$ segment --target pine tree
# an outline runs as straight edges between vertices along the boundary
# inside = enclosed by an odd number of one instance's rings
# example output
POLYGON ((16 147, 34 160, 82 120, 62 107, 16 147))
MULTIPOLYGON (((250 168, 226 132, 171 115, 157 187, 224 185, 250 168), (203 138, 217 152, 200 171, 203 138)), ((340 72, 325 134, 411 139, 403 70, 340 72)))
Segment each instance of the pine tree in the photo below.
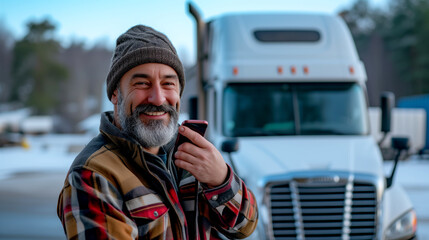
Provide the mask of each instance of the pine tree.
POLYGON ((59 83, 67 78, 68 74, 67 70, 62 64, 58 63, 57 58, 61 48, 59 42, 54 39, 54 34, 55 26, 47 20, 39 22, 31 22, 27 24, 28 32, 24 38, 16 42, 13 51, 14 58, 12 66, 12 76, 14 80, 10 100, 20 102, 26 106, 31 107, 39 114, 44 114, 51 113, 56 104, 60 95, 58 91, 59 83))

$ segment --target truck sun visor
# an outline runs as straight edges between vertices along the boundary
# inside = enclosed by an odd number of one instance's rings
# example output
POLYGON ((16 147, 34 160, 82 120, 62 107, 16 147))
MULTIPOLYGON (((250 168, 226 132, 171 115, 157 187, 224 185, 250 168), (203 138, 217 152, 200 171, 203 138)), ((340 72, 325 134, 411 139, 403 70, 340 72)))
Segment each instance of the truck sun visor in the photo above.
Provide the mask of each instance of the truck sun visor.
POLYGON ((318 31, 314 30, 257 30, 253 32, 256 39, 262 42, 316 42, 320 40, 320 34, 318 31))

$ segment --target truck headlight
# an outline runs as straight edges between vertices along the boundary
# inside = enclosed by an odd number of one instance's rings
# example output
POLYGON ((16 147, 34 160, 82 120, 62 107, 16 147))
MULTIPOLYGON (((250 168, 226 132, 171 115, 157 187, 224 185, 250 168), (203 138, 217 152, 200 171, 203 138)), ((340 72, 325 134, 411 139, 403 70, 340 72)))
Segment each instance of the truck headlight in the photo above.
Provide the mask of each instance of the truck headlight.
POLYGON ((401 216, 392 223, 387 229, 385 233, 385 238, 388 240, 396 240, 409 239, 415 235, 417 227, 417 219, 416 214, 414 210, 411 210, 401 216))

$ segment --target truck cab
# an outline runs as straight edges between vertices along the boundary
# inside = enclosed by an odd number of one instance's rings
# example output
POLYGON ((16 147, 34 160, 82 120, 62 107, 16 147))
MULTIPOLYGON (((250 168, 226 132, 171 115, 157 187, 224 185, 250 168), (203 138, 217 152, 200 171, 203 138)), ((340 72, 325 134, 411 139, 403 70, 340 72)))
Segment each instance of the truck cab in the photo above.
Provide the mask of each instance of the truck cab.
POLYGON ((210 123, 206 137, 220 149, 224 149, 224 157, 255 194, 259 208, 259 226, 250 239, 413 239, 416 231, 416 217, 411 203, 402 187, 396 184, 387 183, 382 158, 378 144, 370 134, 365 67, 359 59, 353 40, 347 27, 339 16, 310 13, 239 13, 222 15, 205 22, 191 4, 190 11, 197 21, 198 76, 194 76, 199 85, 198 102, 198 118, 206 120, 210 123), (223 147, 226 142, 239 144, 235 149, 223 147))

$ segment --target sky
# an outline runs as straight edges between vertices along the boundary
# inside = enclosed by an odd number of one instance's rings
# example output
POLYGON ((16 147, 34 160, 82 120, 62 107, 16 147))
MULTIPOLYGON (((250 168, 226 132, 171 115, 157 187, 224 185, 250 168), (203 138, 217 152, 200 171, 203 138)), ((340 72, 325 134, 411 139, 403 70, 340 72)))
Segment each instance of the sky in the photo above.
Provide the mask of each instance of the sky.
MULTIPOLYGON (((68 46, 72 41, 79 42, 84 42, 86 46, 90 47, 97 43, 105 45, 113 50, 116 38, 129 28, 137 24, 143 24, 148 25, 167 35, 177 49, 182 60, 193 62, 195 55, 195 23, 187 9, 187 3, 192 2, 199 10, 205 21, 219 15, 232 12, 263 11, 317 12, 331 14, 336 14, 340 11, 351 6, 356 0, 191 0, 125 0, 121 1, 107 0, 67 0, 63 1, 53 0, 0 0, 0 24, 13 34, 15 39, 19 39, 25 35, 27 29, 26 24, 30 21, 41 21, 45 19, 51 20, 57 27, 55 34, 56 38, 61 41, 64 46, 68 46)), ((372 6, 381 7, 385 6, 388 0, 368 0, 372 6)))

